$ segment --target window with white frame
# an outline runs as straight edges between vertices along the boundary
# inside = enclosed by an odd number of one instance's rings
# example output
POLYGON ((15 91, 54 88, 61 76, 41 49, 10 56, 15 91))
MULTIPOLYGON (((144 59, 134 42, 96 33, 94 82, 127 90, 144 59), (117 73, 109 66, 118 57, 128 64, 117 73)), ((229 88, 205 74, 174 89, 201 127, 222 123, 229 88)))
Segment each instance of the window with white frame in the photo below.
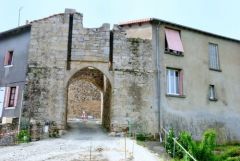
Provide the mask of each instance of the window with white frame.
POLYGON ((183 78, 182 74, 182 70, 178 69, 172 69, 168 68, 167 71, 167 94, 172 95, 183 95, 183 90, 182 86, 183 88, 182 82, 183 78))
POLYGON ((215 70, 220 70, 219 55, 218 49, 218 45, 213 43, 209 43, 209 68, 215 70))
POLYGON ((209 100, 211 100, 216 101, 217 99, 216 95, 215 86, 213 85, 209 85, 209 100))

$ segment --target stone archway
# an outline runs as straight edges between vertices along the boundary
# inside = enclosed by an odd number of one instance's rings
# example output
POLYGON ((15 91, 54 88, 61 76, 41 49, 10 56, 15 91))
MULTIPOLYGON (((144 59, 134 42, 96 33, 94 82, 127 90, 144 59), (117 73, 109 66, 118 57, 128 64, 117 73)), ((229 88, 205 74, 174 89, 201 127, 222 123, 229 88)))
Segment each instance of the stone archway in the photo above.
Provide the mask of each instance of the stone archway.
POLYGON ((66 123, 72 118, 79 118, 81 119, 83 112, 92 118, 96 118, 100 119, 102 126, 108 130, 110 130, 110 126, 111 122, 110 120, 111 100, 111 93, 112 87, 110 82, 103 72, 93 67, 86 67, 76 72, 69 80, 67 86, 66 119, 66 123))

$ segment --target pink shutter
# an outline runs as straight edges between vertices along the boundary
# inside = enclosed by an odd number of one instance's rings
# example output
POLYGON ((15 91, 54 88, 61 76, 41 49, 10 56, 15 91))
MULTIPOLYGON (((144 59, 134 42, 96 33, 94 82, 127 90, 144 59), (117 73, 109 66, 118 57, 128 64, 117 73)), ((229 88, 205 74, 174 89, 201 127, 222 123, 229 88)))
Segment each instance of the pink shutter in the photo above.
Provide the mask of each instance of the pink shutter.
POLYGON ((168 45, 168 48, 175 51, 184 52, 182 42, 181 40, 179 31, 170 29, 165 29, 165 32, 168 45))
POLYGON ((179 82, 179 94, 182 95, 183 95, 183 70, 180 71, 179 82))
POLYGON ((15 96, 14 101, 14 107, 18 106, 17 105, 18 95, 19 86, 16 86, 15 96))
POLYGON ((6 87, 5 96, 4 103, 4 107, 8 107, 9 101, 10 91, 10 87, 6 87))
POLYGON ((8 51, 5 55, 4 60, 4 66, 7 65, 8 65, 9 56, 10 56, 9 52, 8 51))

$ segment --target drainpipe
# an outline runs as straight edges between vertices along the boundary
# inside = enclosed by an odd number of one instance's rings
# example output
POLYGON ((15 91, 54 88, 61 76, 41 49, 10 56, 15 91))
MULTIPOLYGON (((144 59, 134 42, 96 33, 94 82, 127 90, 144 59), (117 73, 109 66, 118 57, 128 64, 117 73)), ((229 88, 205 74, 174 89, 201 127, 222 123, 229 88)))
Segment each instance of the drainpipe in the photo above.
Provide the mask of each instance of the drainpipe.
POLYGON ((160 143, 161 141, 161 134, 160 136, 161 130, 161 109, 160 105, 161 105, 160 99, 161 95, 160 78, 160 50, 159 41, 160 43, 159 38, 159 32, 160 22, 159 22, 156 27, 156 53, 157 59, 156 57, 157 62, 156 60, 157 66, 157 96, 158 112, 158 131, 160 138, 160 143))

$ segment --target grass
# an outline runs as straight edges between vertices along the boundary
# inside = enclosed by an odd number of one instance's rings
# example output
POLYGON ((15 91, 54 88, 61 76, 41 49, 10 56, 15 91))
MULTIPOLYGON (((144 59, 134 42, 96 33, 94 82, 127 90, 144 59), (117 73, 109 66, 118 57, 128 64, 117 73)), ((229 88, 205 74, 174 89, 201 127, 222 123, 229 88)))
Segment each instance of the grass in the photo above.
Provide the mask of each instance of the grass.
POLYGON ((215 152, 216 158, 217 161, 240 161, 240 145, 238 144, 236 145, 220 145, 215 148, 215 152))
MULTIPOLYGON (((240 144, 235 144, 237 145, 219 145, 215 148, 214 153, 215 154, 214 161, 240 161, 240 144)), ((181 160, 174 158, 176 159, 172 159, 172 161, 184 161, 184 159, 181 159, 181 160)))

